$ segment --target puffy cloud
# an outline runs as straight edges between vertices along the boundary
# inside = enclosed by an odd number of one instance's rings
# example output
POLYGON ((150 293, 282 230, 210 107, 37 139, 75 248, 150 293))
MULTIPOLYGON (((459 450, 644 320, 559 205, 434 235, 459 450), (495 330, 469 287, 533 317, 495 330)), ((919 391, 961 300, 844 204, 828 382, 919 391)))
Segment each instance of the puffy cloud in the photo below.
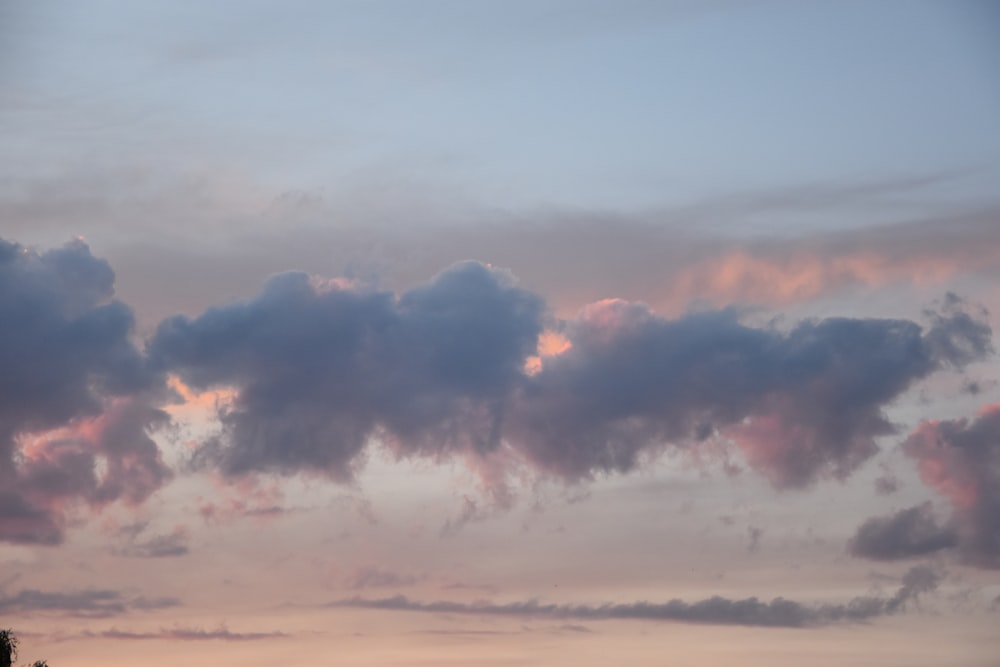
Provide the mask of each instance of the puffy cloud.
POLYGON ((60 542, 68 509, 81 503, 97 506, 120 499, 133 503, 142 501, 170 476, 147 432, 166 423, 167 415, 149 404, 148 399, 162 389, 162 376, 149 370, 142 353, 131 342, 133 319, 131 309, 113 298, 114 274, 107 262, 93 257, 82 240, 42 253, 0 239, 0 320, 9 323, 0 329, 0 489, 0 540, 50 544, 60 542))
POLYGON ((525 359, 535 351, 545 312, 541 298, 514 285, 509 275, 469 261, 452 267, 427 284, 395 297, 391 294, 334 283, 320 283, 303 274, 291 273, 272 277, 259 297, 247 302, 212 309, 194 320, 178 316, 162 323, 148 346, 157 367, 178 373, 186 384, 198 389, 231 384, 239 389, 230 406, 220 411, 222 434, 199 451, 199 460, 212 462, 231 476, 253 471, 319 471, 338 479, 348 479, 369 438, 378 431, 402 454, 440 455, 457 448, 489 449, 497 444, 503 402, 522 378, 525 359))
POLYGON ((64 525, 73 509, 81 505, 98 508, 117 500, 132 504, 140 503, 167 481, 172 473, 162 460, 159 449, 148 433, 164 425, 170 420, 164 412, 139 400, 117 399, 105 405, 105 412, 96 416, 74 420, 67 427, 37 435, 22 435, 18 440, 18 464, 8 475, 9 490, 0 495, 0 538, 16 542, 53 544, 62 540, 64 525))
POLYGON ((686 622, 701 624, 782 627, 818 626, 841 622, 861 622, 903 611, 909 602, 937 587, 940 577, 936 571, 926 566, 915 566, 906 573, 897 592, 890 597, 868 596, 857 597, 844 604, 826 604, 810 605, 778 597, 766 603, 754 597, 734 600, 718 596, 693 602, 675 599, 665 603, 638 602, 634 603, 596 605, 545 604, 535 600, 502 604, 483 602, 468 603, 444 601, 424 603, 402 596, 374 599, 355 597, 334 602, 330 606, 384 610, 582 620, 588 621, 613 619, 686 622))
POLYGON ((317 471, 339 480, 350 479, 372 437, 382 438, 398 456, 445 457, 460 452, 475 453, 486 477, 496 476, 487 462, 515 459, 567 480, 631 469, 664 447, 711 439, 734 440, 752 465, 779 487, 804 487, 823 476, 845 477, 876 452, 875 438, 895 432, 882 410, 916 381, 943 367, 958 367, 989 354, 991 332, 982 313, 971 314, 958 297, 949 296, 939 311, 928 312, 929 327, 905 320, 832 318, 798 323, 789 330, 745 325, 735 310, 700 312, 669 320, 638 304, 612 299, 591 305, 570 322, 552 323, 539 296, 516 286, 508 274, 468 261, 399 296, 297 273, 276 275, 255 299, 208 310, 197 318, 177 317, 162 322, 148 348, 153 364, 197 390, 234 386, 233 400, 218 411, 222 431, 199 448, 195 463, 216 466, 231 477, 256 472, 317 471), (560 329, 559 336, 541 336, 546 322, 560 329))
POLYGON ((930 502, 910 508, 902 510, 890 516, 869 519, 859 527, 849 545, 850 552, 856 556, 878 560, 892 560, 922 556, 957 546, 958 536, 952 527, 939 525, 935 517, 930 502))
POLYGON ((591 305, 565 329, 571 348, 551 359, 526 381, 507 434, 525 456, 545 469, 575 479, 600 471, 624 471, 636 467, 641 456, 667 443, 722 437, 734 439, 752 465, 781 487, 803 487, 823 475, 846 476, 876 451, 875 438, 895 431, 882 409, 918 380, 945 366, 959 366, 989 353, 990 328, 951 302, 926 331, 914 322, 899 320, 833 318, 799 323, 785 333, 775 328, 755 328, 744 325, 733 310, 703 312, 668 321, 641 305, 615 300, 591 305))
POLYGON ((132 394, 152 387, 157 379, 147 371, 142 356, 129 339, 133 324, 132 312, 125 304, 112 300, 114 275, 107 262, 93 257, 83 241, 75 241, 63 247, 40 254, 13 243, 0 240, 0 313, 7 324, 0 333, 0 428, 4 446, 9 450, 17 433, 57 428, 75 417, 100 413, 103 396, 132 394))
POLYGON ((908 438, 903 446, 904 451, 918 462, 920 474, 924 482, 946 497, 951 505, 961 553, 970 563, 989 568, 1000 568, 1000 404, 985 406, 976 418, 923 422, 908 438))

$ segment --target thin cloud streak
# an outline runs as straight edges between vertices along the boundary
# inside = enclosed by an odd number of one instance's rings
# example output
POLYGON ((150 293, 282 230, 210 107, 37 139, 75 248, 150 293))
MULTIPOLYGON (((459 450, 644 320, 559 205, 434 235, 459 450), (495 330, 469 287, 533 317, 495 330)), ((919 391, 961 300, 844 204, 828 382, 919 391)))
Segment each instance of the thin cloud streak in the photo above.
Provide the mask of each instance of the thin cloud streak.
POLYGON ((80 634, 81 638, 97 638, 117 640, 130 640, 205 641, 244 642, 287 638, 291 636, 283 632, 233 632, 223 626, 214 630, 207 630, 198 628, 184 627, 161 629, 155 632, 134 632, 119 630, 115 628, 99 632, 87 632, 80 634))
POLYGON ((0 613, 4 614, 28 616, 39 614, 53 614, 85 618, 103 618, 120 615, 134 611, 144 611, 161 609, 179 606, 181 601, 171 597, 153 598, 138 597, 128 598, 118 591, 105 589, 89 589, 67 592, 57 592, 32 589, 25 589, 11 595, 0 595, 0 613))
POLYGON ((355 597, 330 603, 330 607, 451 614, 520 617, 594 621, 615 619, 622 620, 667 621, 697 624, 798 628, 862 622, 902 612, 921 595, 935 590, 940 580, 940 574, 926 566, 914 566, 905 575, 897 592, 891 597, 861 596, 842 604, 809 605, 778 597, 766 603, 754 597, 735 600, 718 597, 692 602, 675 599, 665 603, 636 602, 627 604, 581 605, 544 604, 535 600, 502 604, 483 602, 466 603, 442 601, 423 603, 402 596, 374 599, 355 597))

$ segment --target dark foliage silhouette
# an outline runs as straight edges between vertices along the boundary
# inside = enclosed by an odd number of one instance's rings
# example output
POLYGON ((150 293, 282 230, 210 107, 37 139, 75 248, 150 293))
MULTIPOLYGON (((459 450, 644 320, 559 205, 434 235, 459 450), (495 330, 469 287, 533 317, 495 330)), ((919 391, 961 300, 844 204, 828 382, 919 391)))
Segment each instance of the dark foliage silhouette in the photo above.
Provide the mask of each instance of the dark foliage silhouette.
MULTIPOLYGON (((12 629, 0 629, 0 667, 12 667, 13 661, 17 656, 19 643, 17 638, 12 629)), ((48 667, 48 662, 39 660, 32 663, 30 667, 48 667)))

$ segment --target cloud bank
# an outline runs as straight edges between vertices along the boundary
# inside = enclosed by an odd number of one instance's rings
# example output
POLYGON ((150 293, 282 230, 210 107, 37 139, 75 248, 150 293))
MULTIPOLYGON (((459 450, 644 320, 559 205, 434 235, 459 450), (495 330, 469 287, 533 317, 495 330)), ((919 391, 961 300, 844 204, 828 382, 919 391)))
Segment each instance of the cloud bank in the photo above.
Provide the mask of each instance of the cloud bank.
POLYGON ((155 369, 176 374, 193 388, 235 387, 235 399, 219 411, 221 432, 201 446, 195 461, 234 476, 257 472, 317 472, 338 480, 350 479, 371 439, 382 439, 397 456, 447 457, 459 453, 516 460, 548 474, 570 480, 635 469, 643 455, 711 438, 736 442, 752 465, 779 487, 805 487, 821 477, 845 477, 875 453, 875 438, 896 432, 882 411, 915 382, 942 368, 959 367, 989 355, 991 332, 985 320, 951 295, 925 328, 906 320, 832 318, 798 323, 788 330, 746 326, 735 309, 714 310, 666 320, 641 304, 612 299, 592 304, 570 321, 555 321, 540 296, 517 286, 508 274, 471 261, 447 269, 430 282, 398 296, 295 273, 275 276, 255 299, 210 309, 196 318, 176 317, 163 321, 147 347, 155 369), (535 357, 542 331, 555 325, 566 341, 559 353, 535 357))
MULTIPOLYGON (((0 316, 19 325, 0 331, 0 540, 54 545, 75 509, 143 501, 172 477, 150 433, 171 423, 162 406, 185 396, 168 394, 166 379, 171 374, 196 391, 225 389, 217 411, 219 430, 197 446, 191 464, 236 480, 259 473, 316 474, 341 482, 350 481, 375 441, 399 458, 464 459, 498 486, 516 468, 571 481, 630 471, 670 447, 690 447, 706 441, 739 447, 750 465, 779 488, 804 488, 822 478, 844 478, 875 454, 877 438, 896 432, 883 411, 916 382, 945 368, 960 368, 991 354, 991 331, 985 316, 952 294, 920 324, 909 320, 838 318, 802 321, 788 326, 749 326, 736 308, 695 312, 667 319, 640 303, 611 299, 593 303, 569 320, 557 319, 541 295, 520 286, 510 273, 471 260, 451 266, 428 282, 398 294, 347 280, 326 280, 299 273, 277 274, 251 299, 210 308, 197 317, 173 316, 162 321, 141 351, 133 342, 132 311, 113 297, 114 272, 80 240, 41 254, 13 243, 0 243, 0 316)), ((134 546, 133 556, 183 555, 183 535, 134 546)), ((907 450, 930 459, 914 435, 907 450)))

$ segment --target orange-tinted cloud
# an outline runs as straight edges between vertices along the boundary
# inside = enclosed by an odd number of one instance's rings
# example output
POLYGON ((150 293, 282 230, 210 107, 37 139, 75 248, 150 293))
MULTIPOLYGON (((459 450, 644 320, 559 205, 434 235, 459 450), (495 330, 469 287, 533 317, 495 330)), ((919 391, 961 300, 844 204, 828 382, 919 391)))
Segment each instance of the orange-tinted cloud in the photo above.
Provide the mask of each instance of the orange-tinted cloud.
POLYGON ((1000 263, 1000 255, 981 254, 971 265, 962 254, 923 255, 895 257, 876 251, 851 251, 844 254, 825 255, 818 252, 800 251, 791 246, 787 254, 755 253, 751 250, 736 250, 680 269, 665 288, 668 302, 679 308, 693 299, 700 299, 723 305, 735 303, 777 305, 805 302, 848 287, 880 287, 895 283, 909 283, 921 285, 943 284, 960 273, 988 267, 993 262, 1000 263))
POLYGON ((159 448, 149 435, 151 430, 164 426, 170 420, 164 412, 133 399, 115 399, 97 416, 75 420, 66 426, 42 433, 28 433, 19 437, 20 459, 2 495, 8 507, 7 516, 0 516, 0 535, 13 541, 58 542, 62 536, 62 529, 72 511, 82 506, 99 508, 116 500, 138 505, 173 476, 162 460, 159 448), (18 503, 24 508, 15 512, 18 503))

